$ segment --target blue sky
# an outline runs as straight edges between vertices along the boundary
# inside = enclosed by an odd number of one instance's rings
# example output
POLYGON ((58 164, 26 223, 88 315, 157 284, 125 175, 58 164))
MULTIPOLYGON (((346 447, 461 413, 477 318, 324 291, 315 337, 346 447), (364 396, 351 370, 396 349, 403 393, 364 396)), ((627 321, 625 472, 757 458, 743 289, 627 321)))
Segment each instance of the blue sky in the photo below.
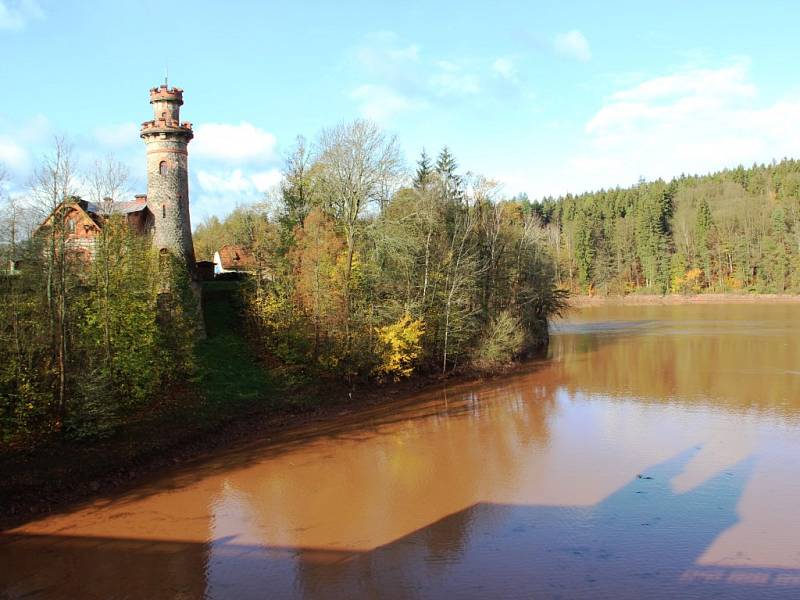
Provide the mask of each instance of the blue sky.
POLYGON ((260 198, 278 179, 281 159, 299 133, 313 140, 321 128, 366 115, 399 137, 410 166, 423 146, 432 154, 448 144, 462 167, 499 180, 508 194, 525 191, 532 197, 635 183, 638 178, 665 177, 800 155, 800 37, 795 33, 800 7, 792 2, 469 2, 217 2, 0 0, 0 161, 12 175, 11 193, 23 193, 28 173, 57 133, 71 139, 85 166, 110 151, 131 165, 134 192, 144 191, 144 150, 137 127, 150 117, 147 90, 161 81, 168 63, 171 83, 185 89, 184 119, 195 123, 196 138, 190 146, 192 212, 194 223, 260 198))

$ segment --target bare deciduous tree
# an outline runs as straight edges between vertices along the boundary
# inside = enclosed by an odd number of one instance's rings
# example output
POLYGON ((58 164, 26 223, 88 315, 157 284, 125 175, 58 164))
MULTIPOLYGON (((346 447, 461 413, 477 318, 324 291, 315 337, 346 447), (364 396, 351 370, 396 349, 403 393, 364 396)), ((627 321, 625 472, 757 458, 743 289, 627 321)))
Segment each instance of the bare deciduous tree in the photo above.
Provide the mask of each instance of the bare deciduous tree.
POLYGON ((8 176, 7 172, 2 164, 0 164, 0 200, 5 208, 2 220, 0 220, 2 239, 3 249, 5 250, 3 259, 13 259, 16 250, 18 219, 18 203, 8 194, 7 189, 8 176))
POLYGON ((114 203, 120 200, 123 195, 129 191, 130 173, 127 166, 112 155, 108 155, 101 160, 96 160, 88 176, 88 189, 90 200, 102 208, 107 215, 113 212, 114 203))
POLYGON ((31 196, 35 209, 44 223, 43 232, 45 236, 43 254, 46 280, 45 284, 51 344, 57 371, 58 387, 58 411, 62 421, 66 411, 66 386, 68 355, 68 342, 67 333, 69 318, 69 299, 67 241, 68 236, 64 200, 73 195, 76 187, 76 166, 71 145, 63 137, 55 137, 53 150, 44 157, 35 170, 31 182, 31 196))
POLYGON ((319 189, 325 205, 343 228, 347 252, 344 277, 344 297, 346 338, 350 338, 349 323, 351 316, 351 275, 360 219, 372 204, 384 205, 400 180, 403 170, 398 141, 395 136, 387 136, 372 122, 359 119, 323 131, 320 137, 317 160, 319 189))

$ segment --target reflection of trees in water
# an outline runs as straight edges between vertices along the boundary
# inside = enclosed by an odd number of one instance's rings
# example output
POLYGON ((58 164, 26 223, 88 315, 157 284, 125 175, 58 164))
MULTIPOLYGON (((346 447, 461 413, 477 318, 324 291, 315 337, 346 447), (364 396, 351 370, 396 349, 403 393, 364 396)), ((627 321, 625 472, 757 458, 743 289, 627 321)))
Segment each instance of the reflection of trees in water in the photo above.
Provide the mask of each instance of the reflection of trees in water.
MULTIPOLYGON (((719 535, 736 522, 735 504, 748 477, 749 463, 727 470, 686 494, 674 494, 667 483, 688 458, 682 457, 647 472, 655 480, 635 480, 593 507, 518 506, 484 503, 484 499, 524 484, 524 469, 532 453, 550 447, 559 389, 652 402, 674 402, 796 414, 800 397, 800 348, 788 332, 757 336, 740 331, 675 333, 641 328, 638 332, 562 333, 552 338, 554 361, 522 374, 451 388, 447 394, 427 392, 415 402, 393 403, 339 422, 310 427, 272 447, 248 450, 249 459, 235 472, 227 461, 225 482, 241 505, 241 513, 229 520, 231 539, 217 539, 213 545, 108 538, 30 537, 18 545, 0 545, 0 592, 11 590, 19 596, 42 588, 41 597, 113 596, 121 588, 131 597, 201 597, 210 590, 233 597, 304 596, 309 598, 552 595, 554 589, 571 598, 577 595, 705 597, 714 592, 724 597, 752 597, 747 578, 769 587, 769 597, 798 597, 798 585, 778 588, 778 582, 800 581, 800 571, 763 569, 713 570, 693 564, 719 535)), ((209 497, 199 493, 186 501, 204 503, 209 497)), ((188 513, 205 514, 194 506, 188 513)))
POLYGON ((660 401, 667 400, 685 403, 711 403, 738 410, 755 409, 795 414, 800 410, 800 368, 800 347, 791 331, 762 336, 738 332, 700 333, 692 331, 641 335, 607 335, 565 334, 554 336, 555 352, 560 359, 552 364, 555 375, 570 392, 583 392, 660 401))

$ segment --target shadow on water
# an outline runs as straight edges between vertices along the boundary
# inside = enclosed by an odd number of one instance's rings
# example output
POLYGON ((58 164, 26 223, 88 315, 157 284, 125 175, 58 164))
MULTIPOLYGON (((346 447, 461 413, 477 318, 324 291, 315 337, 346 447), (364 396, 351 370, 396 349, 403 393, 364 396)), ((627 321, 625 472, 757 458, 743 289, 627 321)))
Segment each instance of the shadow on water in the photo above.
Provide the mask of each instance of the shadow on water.
POLYGON ((551 338, 547 353, 548 358, 559 358, 567 352, 577 356, 594 352, 605 346, 611 345, 656 333, 663 333, 663 323, 658 320, 647 320, 625 321, 621 320, 582 322, 575 322, 565 321, 554 324, 551 328, 551 338))
POLYGON ((800 570, 706 566, 697 561, 720 534, 738 522, 736 505, 753 467, 753 458, 747 459, 690 491, 676 495, 669 482, 682 471, 697 450, 690 450, 655 466, 592 507, 537 506, 478 503, 371 551, 268 547, 237 543, 235 535, 205 544, 148 540, 25 535, 0 537, 0 598, 328 598, 487 598, 560 597, 567 598, 797 598, 800 593, 800 570))
POLYGON ((637 333, 643 333, 657 325, 660 321, 652 320, 612 320, 610 321, 599 321, 581 322, 563 321, 554 323, 551 327, 551 333, 556 334, 584 334, 633 335, 637 333))

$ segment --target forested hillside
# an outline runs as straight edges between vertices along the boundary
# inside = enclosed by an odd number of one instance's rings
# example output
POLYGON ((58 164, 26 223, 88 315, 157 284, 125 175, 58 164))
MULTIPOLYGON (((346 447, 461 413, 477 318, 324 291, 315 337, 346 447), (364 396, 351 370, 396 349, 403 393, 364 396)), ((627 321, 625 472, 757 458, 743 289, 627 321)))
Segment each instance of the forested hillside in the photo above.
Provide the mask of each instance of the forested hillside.
POLYGON ((780 163, 727 170, 707 176, 682 176, 671 181, 641 182, 634 187, 547 199, 532 204, 546 228, 559 283, 575 291, 617 294, 636 292, 665 293, 729 292, 800 293, 800 161, 783 159, 780 163))

